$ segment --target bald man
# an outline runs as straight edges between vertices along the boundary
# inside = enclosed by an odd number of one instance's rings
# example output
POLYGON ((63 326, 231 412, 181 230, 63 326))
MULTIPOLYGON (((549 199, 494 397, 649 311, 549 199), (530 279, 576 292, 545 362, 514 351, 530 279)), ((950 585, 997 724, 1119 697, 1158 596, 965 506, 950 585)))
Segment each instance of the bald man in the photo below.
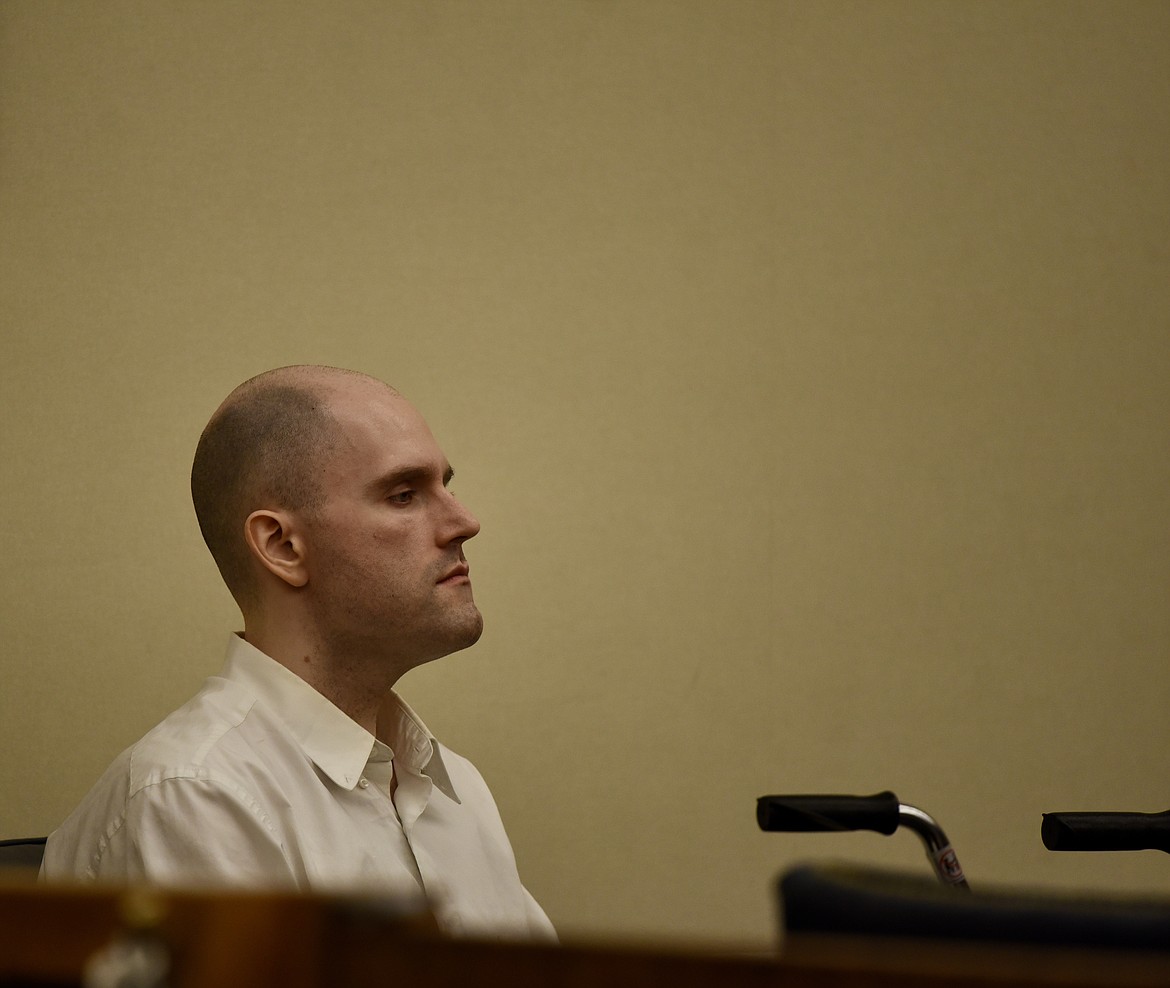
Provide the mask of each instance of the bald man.
POLYGON ((411 668, 474 644, 482 632, 482 618, 474 602, 464 544, 479 532, 479 523, 449 490, 453 470, 420 414, 393 388, 368 376, 334 368, 299 366, 270 371, 240 385, 215 412, 199 440, 192 469, 192 497, 203 536, 243 616, 244 632, 230 637, 225 666, 197 695, 120 756, 48 842, 42 872, 43 878, 191 886, 220 885, 324 891, 355 890, 426 896, 445 930, 552 938, 552 924, 520 881, 510 845, 489 789, 472 764, 439 743, 392 687, 411 668))

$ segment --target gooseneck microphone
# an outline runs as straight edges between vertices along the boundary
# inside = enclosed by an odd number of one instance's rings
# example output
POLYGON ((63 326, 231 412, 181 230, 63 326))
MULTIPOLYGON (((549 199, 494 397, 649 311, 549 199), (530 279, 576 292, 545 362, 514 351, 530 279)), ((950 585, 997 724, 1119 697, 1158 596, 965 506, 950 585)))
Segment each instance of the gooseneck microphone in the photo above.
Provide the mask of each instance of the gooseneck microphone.
POLYGON ((787 832, 820 832, 870 830, 886 835, 894 834, 899 824, 899 800, 893 792, 884 791, 871 796, 823 795, 776 795, 760 797, 757 802, 757 821, 761 830, 787 832))
POLYGON ((1155 813, 1099 812, 1056 812, 1043 814, 1041 830, 1042 841, 1047 849, 1057 851, 1112 851, 1159 850, 1170 854, 1170 811, 1155 813))
POLYGON ((870 796, 832 795, 768 795, 757 799, 757 822, 763 831, 800 832, 819 832, 868 830, 889 836, 902 826, 915 832, 922 841, 936 875, 943 884, 962 889, 969 888, 956 855, 943 830, 931 816, 914 806, 901 803, 893 792, 883 791, 870 796))

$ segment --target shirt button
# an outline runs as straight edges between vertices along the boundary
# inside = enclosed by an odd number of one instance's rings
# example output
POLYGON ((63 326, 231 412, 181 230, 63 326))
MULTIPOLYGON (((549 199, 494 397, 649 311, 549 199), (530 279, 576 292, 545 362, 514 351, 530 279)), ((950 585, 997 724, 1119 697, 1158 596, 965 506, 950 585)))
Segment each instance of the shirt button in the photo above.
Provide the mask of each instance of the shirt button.
POLYGON ((359 778, 359 779, 357 784, 359 788, 364 789, 368 788, 369 782, 365 777, 359 778))

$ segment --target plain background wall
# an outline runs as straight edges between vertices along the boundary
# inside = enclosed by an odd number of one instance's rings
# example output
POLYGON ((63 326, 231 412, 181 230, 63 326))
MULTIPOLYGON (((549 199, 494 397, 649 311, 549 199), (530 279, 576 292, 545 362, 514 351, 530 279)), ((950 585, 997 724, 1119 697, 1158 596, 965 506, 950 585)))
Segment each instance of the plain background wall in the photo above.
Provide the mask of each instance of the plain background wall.
POLYGON ((774 941, 773 877, 797 859, 834 858, 928 869, 912 835, 779 836, 756 831, 753 801, 765 792, 892 790, 941 819, 973 883, 1168 891, 1166 855, 1053 855, 1039 843, 1040 813, 1073 809, 1163 810, 1170 805, 1170 262, 1170 6, 1163 2, 649 2, 6 2, 0 5, 0 457, 1 835, 46 832, 64 817, 112 757, 215 672, 237 616, 199 537, 186 492, 190 457, 204 421, 235 383, 268 367, 307 360, 356 367, 395 383, 424 411, 458 471, 457 489, 485 526, 468 550, 487 631, 476 648, 409 674, 400 687, 440 737, 475 760, 494 788, 527 882, 563 932, 766 945, 774 941))

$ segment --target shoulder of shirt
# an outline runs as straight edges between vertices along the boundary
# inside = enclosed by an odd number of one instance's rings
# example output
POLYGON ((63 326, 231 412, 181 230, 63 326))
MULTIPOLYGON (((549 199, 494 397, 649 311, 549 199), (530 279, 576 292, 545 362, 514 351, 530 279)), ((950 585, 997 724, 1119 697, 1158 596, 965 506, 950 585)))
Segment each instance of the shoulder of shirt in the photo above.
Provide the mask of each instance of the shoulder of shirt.
POLYGON ((218 770, 236 763, 249 746, 230 743, 249 722, 258 718, 267 720, 263 707, 251 691, 222 677, 211 677, 194 697, 167 716, 139 740, 124 751, 110 767, 110 771, 122 777, 126 786, 126 797, 131 798, 146 788, 161 781, 181 779, 207 779, 218 770))

